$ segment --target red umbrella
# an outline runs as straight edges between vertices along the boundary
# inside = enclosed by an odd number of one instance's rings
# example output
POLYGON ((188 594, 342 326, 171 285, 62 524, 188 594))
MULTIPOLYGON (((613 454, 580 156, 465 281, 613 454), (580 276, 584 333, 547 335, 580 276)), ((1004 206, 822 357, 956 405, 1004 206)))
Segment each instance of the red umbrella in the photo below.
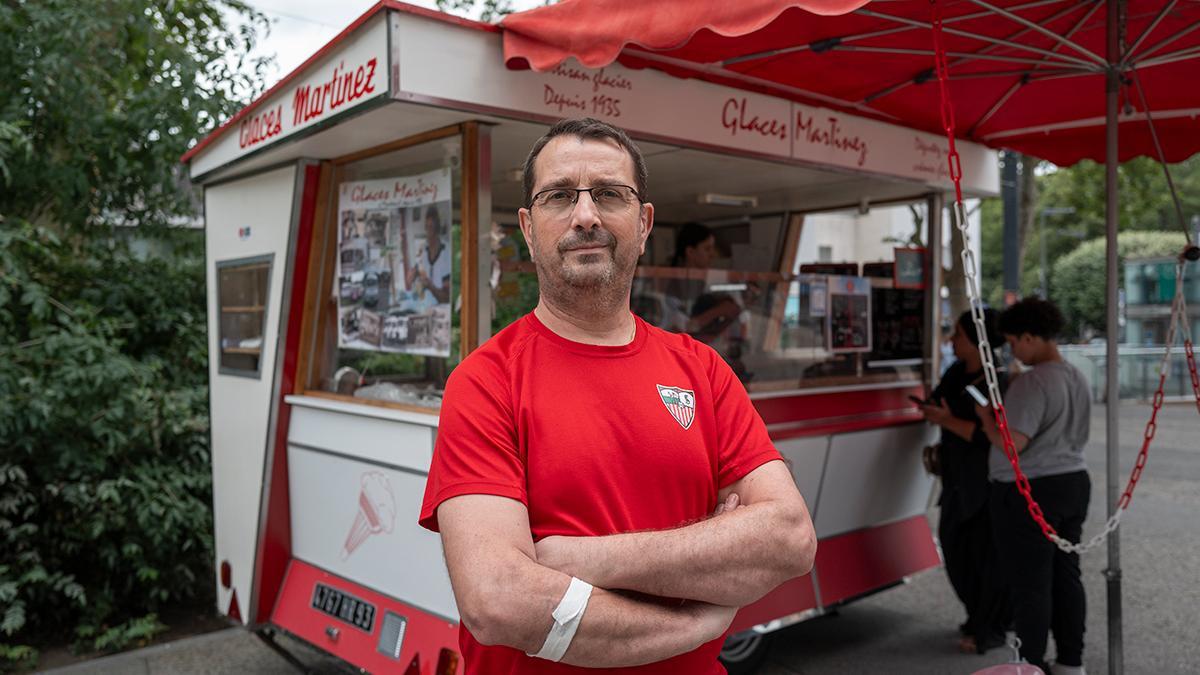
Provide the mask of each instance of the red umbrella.
MULTIPOLYGON (((679 77, 696 78, 939 133, 949 126, 955 135, 996 148, 1009 148, 1067 166, 1086 158, 1106 162, 1108 343, 1107 363, 1117 363, 1117 163, 1143 154, 1172 163, 1200 153, 1200 0, 934 0, 797 0, 659 0, 651 3, 616 0, 563 0, 559 4, 509 16, 502 23, 507 66, 547 71, 571 56, 593 69, 617 62, 631 68, 653 68, 679 77), (934 11, 941 17, 941 56, 950 96, 943 110, 932 33, 934 11)), ((1120 672, 1122 651, 1119 548, 1114 532, 1109 541, 1109 672, 1120 672)), ((1115 515, 1118 494, 1117 367, 1107 368, 1107 480, 1110 519, 1115 515)))
MULTIPOLYGON (((692 77, 942 133, 930 33, 931 6, 928 0, 659 0, 651 3, 620 0, 565 0, 557 4, 508 16, 503 22, 505 58, 509 68, 551 69, 570 56, 588 67, 600 67, 616 61, 628 67, 657 69, 681 77, 692 77)), ((960 138, 1031 154, 1065 167, 1086 158, 1104 162, 1105 140, 1106 14, 1102 0, 945 0, 942 10, 951 92, 960 138)), ((1157 157, 1144 112, 1150 110, 1168 162, 1180 161, 1200 151, 1200 0, 1128 0, 1122 24, 1126 54, 1120 61, 1120 161, 1141 155, 1157 157)))

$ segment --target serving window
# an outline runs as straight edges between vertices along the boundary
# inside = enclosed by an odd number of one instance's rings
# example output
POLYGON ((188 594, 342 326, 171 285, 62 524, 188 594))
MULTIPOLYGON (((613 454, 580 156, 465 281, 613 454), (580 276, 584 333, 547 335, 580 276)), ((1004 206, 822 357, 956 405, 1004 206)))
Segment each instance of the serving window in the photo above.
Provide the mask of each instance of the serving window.
POLYGON ((648 248, 645 264, 639 266, 631 301, 633 311, 652 324, 677 332, 686 332, 717 350, 751 392, 854 386, 883 386, 897 382, 921 382, 924 359, 923 327, 926 291, 921 287, 924 249, 916 245, 922 236, 923 209, 905 206, 886 209, 865 221, 858 214, 778 215, 707 223, 715 241, 716 257, 706 268, 680 266, 674 242, 683 227, 667 223, 657 224, 651 235, 660 239, 648 248), (893 232, 916 229, 912 235, 896 242, 893 232))
POLYGON ((463 288, 462 268, 464 232, 463 137, 458 126, 336 162, 323 180, 324 220, 316 241, 322 241, 318 328, 310 338, 315 342, 314 360, 308 369, 307 392, 435 411, 440 405, 446 377, 462 356, 463 288))
MULTIPOLYGON (((474 178, 479 165, 470 123, 432 132, 324 165, 318 199, 322 206, 315 225, 300 370, 304 393, 437 412, 448 374, 482 335, 494 334, 533 309, 539 296, 535 269, 513 213, 499 205, 489 229, 463 226, 478 220, 474 178)), ((677 255, 675 244, 686 223, 658 219, 635 275, 630 309, 654 326, 688 334, 716 349, 751 392, 765 393, 812 389, 920 384, 926 357, 927 298, 924 203, 872 209, 869 216, 853 212, 814 214, 779 213, 711 218, 702 222, 714 236, 706 264, 691 266, 677 255)))
MULTIPOLYGON (((875 208, 868 219, 853 212, 811 215, 781 214, 707 221, 715 239, 716 256, 707 267, 687 267, 676 259, 676 241, 683 223, 657 222, 635 275, 630 309, 651 324, 675 332, 686 332, 717 350, 751 392, 764 392, 921 382, 924 360, 925 262, 923 205, 875 208)), ((493 334, 532 309, 537 302, 537 280, 522 234, 515 224, 492 226, 493 334)))

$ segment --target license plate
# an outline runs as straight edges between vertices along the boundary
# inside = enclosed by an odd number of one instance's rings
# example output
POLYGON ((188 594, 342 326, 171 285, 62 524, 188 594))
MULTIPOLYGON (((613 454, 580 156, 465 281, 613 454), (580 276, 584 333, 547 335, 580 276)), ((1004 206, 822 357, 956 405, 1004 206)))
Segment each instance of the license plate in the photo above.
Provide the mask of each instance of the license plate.
POLYGON ((376 610, 375 606, 367 602, 335 588, 317 582, 314 588, 311 604, 312 608, 351 625, 368 633, 372 632, 376 610))

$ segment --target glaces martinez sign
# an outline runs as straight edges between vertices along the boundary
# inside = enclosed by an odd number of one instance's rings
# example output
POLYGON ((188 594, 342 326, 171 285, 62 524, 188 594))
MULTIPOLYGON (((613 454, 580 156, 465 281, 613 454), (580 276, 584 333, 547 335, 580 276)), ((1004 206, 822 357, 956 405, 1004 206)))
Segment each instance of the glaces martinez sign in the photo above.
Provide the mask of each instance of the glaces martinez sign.
POLYGON ((377 88, 376 74, 378 59, 373 57, 356 67, 347 67, 344 61, 338 63, 328 78, 316 83, 307 83, 296 87, 292 93, 287 118, 284 113, 285 104, 278 103, 248 117, 239 124, 239 148, 247 149, 281 135, 284 131, 286 123, 290 121, 289 131, 376 92, 377 88))

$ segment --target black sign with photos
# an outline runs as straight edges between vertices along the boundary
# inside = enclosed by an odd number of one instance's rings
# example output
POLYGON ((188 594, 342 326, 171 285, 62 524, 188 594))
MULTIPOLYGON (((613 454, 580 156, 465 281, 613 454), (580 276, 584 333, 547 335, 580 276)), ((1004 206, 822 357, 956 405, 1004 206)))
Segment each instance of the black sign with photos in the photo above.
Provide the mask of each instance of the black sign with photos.
POLYGON ((869 279, 864 277, 830 276, 828 280, 829 288, 828 327, 829 333, 828 344, 831 352, 871 352, 871 284, 869 279))
POLYGON ((314 587, 311 604, 312 608, 362 630, 368 633, 372 633, 376 611, 375 606, 350 594, 318 582, 314 587))

